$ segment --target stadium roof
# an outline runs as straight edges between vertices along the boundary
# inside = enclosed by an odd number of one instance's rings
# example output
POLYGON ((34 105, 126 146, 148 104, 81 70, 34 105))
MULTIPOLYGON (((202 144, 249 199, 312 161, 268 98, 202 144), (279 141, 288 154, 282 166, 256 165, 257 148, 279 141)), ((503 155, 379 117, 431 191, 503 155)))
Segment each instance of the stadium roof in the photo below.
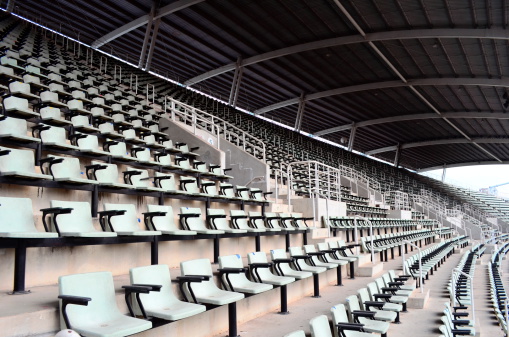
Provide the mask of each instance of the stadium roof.
POLYGON ((507 93, 509 85, 509 12, 507 0, 387 0, 381 1, 329 0, 180 0, 176 1, 112 0, 65 1, 61 0, 2 0, 2 7, 80 41, 243 108, 335 142, 345 142, 356 150, 392 162, 399 156, 399 165, 413 169, 422 169, 478 163, 509 163, 509 119, 507 93))

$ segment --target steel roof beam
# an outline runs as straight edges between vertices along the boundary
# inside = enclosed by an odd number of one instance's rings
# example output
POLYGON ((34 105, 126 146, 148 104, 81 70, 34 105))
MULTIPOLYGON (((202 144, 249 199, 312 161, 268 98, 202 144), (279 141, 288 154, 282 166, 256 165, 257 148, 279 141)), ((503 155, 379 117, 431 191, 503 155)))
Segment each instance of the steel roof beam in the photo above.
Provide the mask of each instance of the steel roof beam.
POLYGON ((509 161, 479 161, 475 162, 469 162, 461 163, 449 164, 424 168, 416 170, 418 172, 424 172, 429 171, 446 168, 463 167, 467 166, 486 165, 490 165, 509 164, 509 161))
MULTIPOLYGON (((478 86, 501 87, 509 88, 509 83, 506 79, 484 78, 425 78, 421 79, 409 80, 405 83, 399 80, 392 81, 376 82, 338 88, 306 95, 306 101, 355 92, 380 89, 394 88, 398 87, 427 86, 443 86, 447 85, 458 86, 478 86)), ((261 114, 284 107, 299 103, 299 98, 297 97, 255 110, 253 114, 261 114)))
MULTIPOLYGON (((427 119, 439 119, 443 118, 456 119, 495 119, 500 120, 509 119, 509 114, 505 113, 473 112, 444 112, 439 115, 435 113, 429 113, 413 114, 381 118, 357 122, 356 127, 364 127, 374 125, 389 123, 408 121, 427 119)), ((353 123, 350 123, 336 127, 325 129, 314 133, 315 136, 321 136, 337 132, 349 130, 353 127, 353 123)))
MULTIPOLYGON (((309 51, 351 44, 393 40, 421 39, 438 38, 461 38, 484 39, 509 40, 509 30, 495 28, 487 29, 462 29, 450 28, 448 29, 424 29, 393 31, 371 33, 367 33, 364 37, 360 35, 346 36, 315 41, 283 48, 260 54, 244 59, 241 65, 243 67, 281 57, 288 55, 309 51)), ((231 71, 235 70, 236 62, 230 63, 187 80, 184 84, 190 86, 207 79, 231 71)))
MULTIPOLYGON (((416 142, 408 143, 404 143, 400 145, 400 149, 406 149, 418 147, 431 146, 441 145, 458 144, 509 144, 509 138, 471 138, 471 140, 464 138, 458 138, 454 139, 443 139, 427 141, 416 142)), ((396 151, 399 145, 390 146, 376 149, 364 152, 368 155, 372 155, 385 152, 396 151)))
MULTIPOLYGON (((91 44, 92 48, 99 48, 105 44, 125 34, 146 24, 150 21, 150 14, 146 14, 124 25, 105 35, 101 37, 96 40, 91 44)), ((186 8, 202 2, 206 0, 180 0, 163 7, 161 7, 153 18, 153 20, 160 18, 186 8)))

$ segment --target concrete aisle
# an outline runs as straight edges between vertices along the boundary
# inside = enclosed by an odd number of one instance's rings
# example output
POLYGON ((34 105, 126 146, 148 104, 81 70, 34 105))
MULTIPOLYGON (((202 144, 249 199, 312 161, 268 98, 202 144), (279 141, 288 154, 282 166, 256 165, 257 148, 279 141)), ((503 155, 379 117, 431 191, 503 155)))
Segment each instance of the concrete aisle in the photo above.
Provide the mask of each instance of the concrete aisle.
MULTIPOLYGON (((309 320, 318 315, 324 314, 330 317, 329 308, 336 304, 345 302, 346 297, 352 294, 356 294, 357 290, 373 280, 369 277, 358 277, 354 280, 344 279, 344 287, 330 286, 321 289, 321 298, 306 297, 293 303, 289 304, 290 315, 281 315, 275 312, 267 314, 238 326, 239 335, 246 337, 280 337, 292 331, 302 329, 309 335, 309 320)), ((446 286, 450 276, 450 270, 458 264, 461 254, 457 253, 451 256, 433 276, 425 283, 425 289, 430 289, 430 300, 425 310, 411 308, 409 312, 401 314, 402 324, 392 324, 388 334, 391 337, 399 336, 426 337, 439 335, 440 317, 444 307, 444 302, 448 300, 448 294, 446 290, 446 286)), ((402 260, 399 256, 395 260, 384 263, 384 272, 391 269, 401 269, 402 260)), ((224 332, 215 336, 225 336, 224 332)))

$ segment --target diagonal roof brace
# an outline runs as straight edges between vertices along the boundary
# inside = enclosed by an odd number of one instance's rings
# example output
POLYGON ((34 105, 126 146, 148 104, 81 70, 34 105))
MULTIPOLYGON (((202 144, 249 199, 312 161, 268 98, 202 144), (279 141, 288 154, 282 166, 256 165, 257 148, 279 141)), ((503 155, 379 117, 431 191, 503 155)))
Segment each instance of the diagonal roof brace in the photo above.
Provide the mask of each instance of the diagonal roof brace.
MULTIPOLYGON (((96 49, 129 32, 142 26, 146 24, 150 21, 150 14, 146 14, 126 24, 103 36, 92 42, 91 46, 96 49)), ((194 5, 202 2, 206 0, 179 0, 175 2, 160 8, 157 12, 153 19, 154 20, 161 18, 165 16, 194 5)))

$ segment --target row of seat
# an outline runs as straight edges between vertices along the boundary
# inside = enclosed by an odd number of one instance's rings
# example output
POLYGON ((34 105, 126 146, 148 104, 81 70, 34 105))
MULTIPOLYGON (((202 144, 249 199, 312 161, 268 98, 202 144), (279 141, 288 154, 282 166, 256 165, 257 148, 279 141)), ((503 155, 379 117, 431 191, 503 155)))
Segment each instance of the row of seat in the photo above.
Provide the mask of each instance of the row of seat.
POLYGON ((456 268, 455 269, 460 271, 460 273, 453 273, 448 284, 448 289, 452 303, 457 303, 460 305, 469 305, 472 303, 473 291, 473 278, 475 270, 476 259, 481 256, 484 250, 484 245, 475 245, 469 252, 464 253, 456 268))
POLYGON ((507 335, 509 331, 509 323, 508 314, 509 306, 507 294, 500 270, 502 261, 509 251, 509 243, 505 242, 497 250, 493 252, 488 270, 490 297, 491 304, 493 311, 498 323, 505 335, 507 335))
MULTIPOLYGON (((310 320, 311 337, 362 337, 379 336, 386 337, 389 329, 391 322, 400 323, 399 317, 399 313, 406 310, 403 306, 415 288, 413 285, 405 285, 410 275, 396 275, 393 269, 376 279, 375 282, 369 283, 366 288, 362 288, 358 290, 356 295, 351 295, 347 297, 345 304, 335 304, 330 310, 333 329, 331 333, 329 320, 326 315, 321 315, 310 320)), ((284 337, 300 337, 306 335, 302 329, 288 334, 284 337)))
MULTIPOLYGON (((61 276, 59 280, 59 297, 61 301, 62 325, 85 335, 108 336, 115 331, 119 336, 132 334, 149 329, 159 320, 174 321, 204 312, 208 306, 214 307, 229 304, 230 336, 236 336, 236 326, 235 303, 247 296, 264 292, 276 287, 281 287, 281 312, 287 312, 286 296, 286 285, 322 272, 327 268, 323 262, 319 266, 306 264, 300 261, 304 254, 301 247, 291 247, 290 259, 284 249, 271 250, 272 262, 268 262, 267 255, 263 252, 252 252, 247 255, 248 267, 244 267, 241 255, 219 256, 218 279, 222 289, 217 286, 213 279, 214 274, 209 259, 202 259, 180 262, 181 276, 177 277, 184 302, 173 294, 169 269, 167 265, 155 265, 130 269, 130 285, 124 287, 127 306, 132 317, 124 316, 116 305, 112 275, 108 272, 101 272, 61 276), (134 318, 140 316, 145 319, 134 318)), ((336 242, 318 244, 318 250, 325 247, 330 259, 328 263, 334 263, 337 267, 357 259, 351 256, 335 257, 336 252, 341 250, 336 242)), ((317 249, 312 244, 304 247, 312 264, 320 262, 315 260, 317 249)))

